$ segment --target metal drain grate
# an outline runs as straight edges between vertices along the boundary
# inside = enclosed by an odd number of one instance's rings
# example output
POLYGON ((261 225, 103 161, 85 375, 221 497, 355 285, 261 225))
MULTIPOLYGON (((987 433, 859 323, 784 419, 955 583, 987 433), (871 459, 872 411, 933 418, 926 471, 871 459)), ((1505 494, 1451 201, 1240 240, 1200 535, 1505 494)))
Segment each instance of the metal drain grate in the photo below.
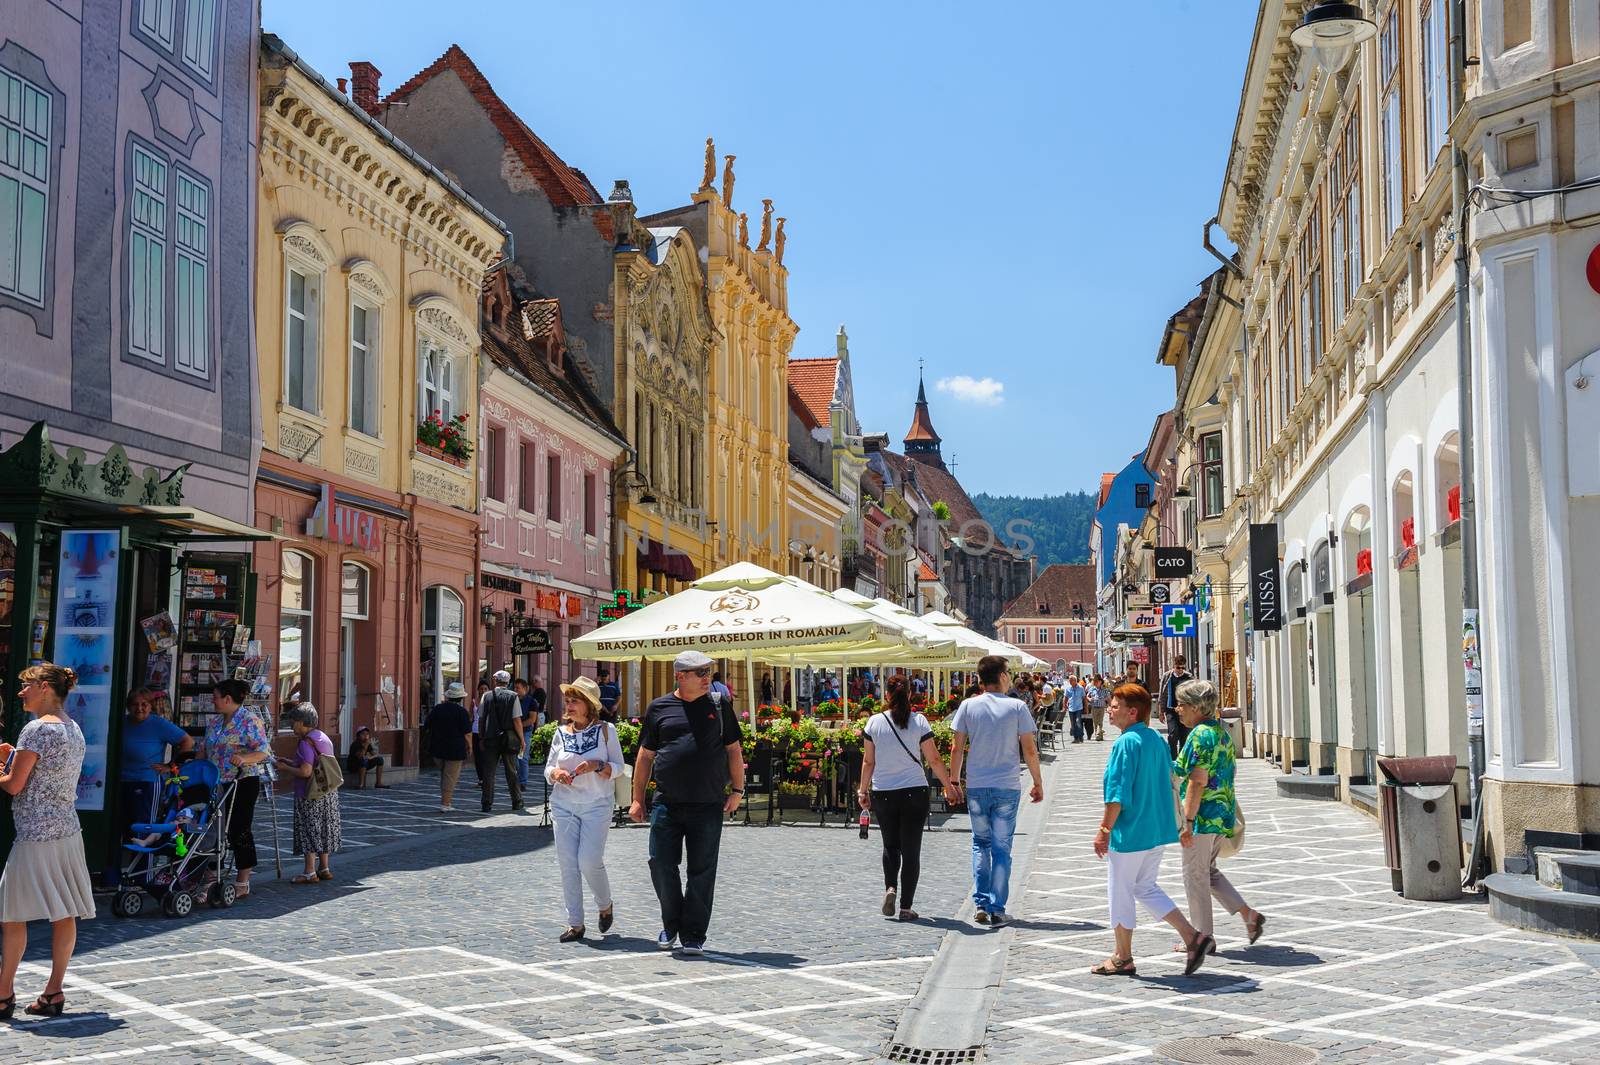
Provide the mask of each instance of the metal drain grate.
POLYGON ((964 1065, 981 1061, 983 1048, 979 1045, 960 1049, 936 1049, 916 1047, 898 1043, 891 1043, 885 1053, 887 1061, 912 1065, 964 1065))
POLYGON ((1223 1035, 1219 1036, 1186 1037, 1158 1045, 1153 1049, 1156 1057, 1193 1065, 1307 1065, 1320 1059, 1316 1050, 1274 1040, 1241 1036, 1223 1035))

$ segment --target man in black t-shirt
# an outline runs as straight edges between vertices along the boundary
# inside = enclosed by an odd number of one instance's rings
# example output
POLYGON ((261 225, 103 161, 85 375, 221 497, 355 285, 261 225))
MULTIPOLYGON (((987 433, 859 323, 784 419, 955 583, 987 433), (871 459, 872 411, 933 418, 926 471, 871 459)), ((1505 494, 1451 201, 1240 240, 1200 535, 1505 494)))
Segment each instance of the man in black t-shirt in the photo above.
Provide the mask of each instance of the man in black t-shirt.
POLYGON ((680 937, 684 954, 701 955, 711 916, 723 816, 735 812, 744 795, 744 764, 740 728, 730 699, 711 694, 712 659, 697 651, 686 651, 674 660, 676 691, 653 700, 644 714, 635 766, 631 820, 642 823, 646 817, 645 796, 647 783, 653 776, 657 791, 650 817, 649 862, 653 884, 661 907, 663 928, 657 940, 660 950, 671 950, 680 937), (686 882, 680 882, 679 868, 687 848, 686 882))

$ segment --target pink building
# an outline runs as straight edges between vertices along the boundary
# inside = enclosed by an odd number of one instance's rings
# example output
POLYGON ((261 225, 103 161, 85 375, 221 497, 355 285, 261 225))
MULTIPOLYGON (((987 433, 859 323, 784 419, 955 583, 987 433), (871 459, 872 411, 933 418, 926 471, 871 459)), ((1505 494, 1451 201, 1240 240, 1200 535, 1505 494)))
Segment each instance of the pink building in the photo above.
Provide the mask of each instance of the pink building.
POLYGON ((998 637, 1050 663, 1052 668, 1081 673, 1092 671, 1096 660, 1097 635, 1095 621, 1095 580, 1093 564, 1054 564, 1047 567, 1024 592, 1008 605, 996 623, 998 637))
POLYGON ((513 291, 504 269, 496 274, 484 295, 482 332, 489 369, 481 394, 480 439, 481 512, 480 623, 483 627, 483 673, 505 668, 516 677, 540 676, 547 688, 587 670, 569 657, 570 640, 598 625, 598 610, 613 599, 611 496, 611 470, 626 446, 594 391, 567 352, 559 302, 513 291), (526 633, 536 628, 548 636, 549 652, 522 649, 543 639, 526 633))

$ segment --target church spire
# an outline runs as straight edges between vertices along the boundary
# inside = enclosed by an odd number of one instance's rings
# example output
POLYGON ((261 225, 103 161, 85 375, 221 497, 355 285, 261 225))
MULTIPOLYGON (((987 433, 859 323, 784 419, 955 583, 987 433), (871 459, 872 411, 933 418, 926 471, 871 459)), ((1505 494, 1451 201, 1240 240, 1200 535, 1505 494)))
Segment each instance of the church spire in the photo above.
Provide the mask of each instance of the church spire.
POLYGON ((921 368, 919 365, 919 386, 912 424, 903 441, 906 455, 918 461, 944 468, 940 449, 941 439, 932 426, 921 368))

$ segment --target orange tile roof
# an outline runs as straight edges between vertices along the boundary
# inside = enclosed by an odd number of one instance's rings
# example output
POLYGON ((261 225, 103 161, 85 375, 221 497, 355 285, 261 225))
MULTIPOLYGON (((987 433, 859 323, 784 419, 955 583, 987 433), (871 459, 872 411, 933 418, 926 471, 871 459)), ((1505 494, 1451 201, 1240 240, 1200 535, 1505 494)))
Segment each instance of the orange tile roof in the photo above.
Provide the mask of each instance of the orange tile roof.
POLYGON ((836 388, 839 359, 835 357, 791 359, 788 364, 789 385, 818 427, 829 427, 831 423, 830 407, 836 388))
POLYGON ((1095 580, 1093 564, 1052 564, 1046 568, 1024 592, 1006 606, 1000 618, 1007 619, 1049 617, 1072 620, 1076 623, 1093 623, 1095 607, 1095 580), (1082 608, 1082 615, 1072 613, 1074 605, 1082 608))
POLYGON ((552 203, 561 206, 593 205, 603 203, 602 198, 583 174, 566 163, 525 124, 494 91, 485 77, 459 45, 452 44, 440 58, 385 97, 384 104, 402 102, 424 84, 445 70, 453 71, 488 115, 501 135, 534 177, 552 203))

